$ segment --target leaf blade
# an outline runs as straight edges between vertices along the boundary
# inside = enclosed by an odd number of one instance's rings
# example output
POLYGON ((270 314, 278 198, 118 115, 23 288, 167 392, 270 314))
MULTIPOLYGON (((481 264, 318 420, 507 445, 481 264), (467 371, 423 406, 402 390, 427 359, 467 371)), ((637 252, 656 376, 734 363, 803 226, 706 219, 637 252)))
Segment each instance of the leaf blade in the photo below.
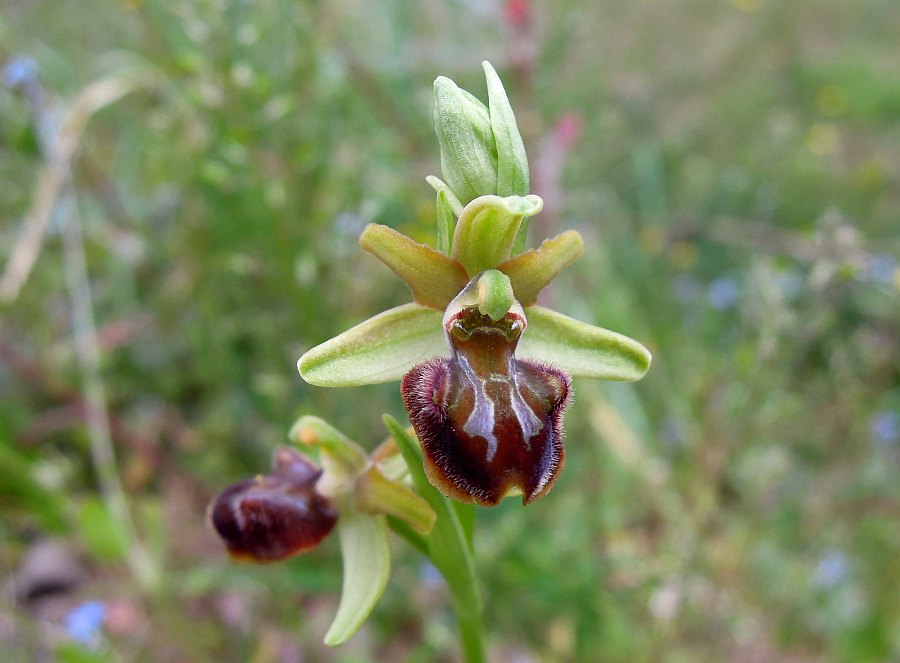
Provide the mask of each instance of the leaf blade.
POLYGON ((443 495, 431 485, 423 469, 421 450, 418 444, 393 417, 384 414, 384 421, 408 465, 415 490, 430 504, 437 517, 432 531, 424 538, 428 546, 428 556, 444 577, 459 604, 476 607, 480 613, 482 603, 467 529, 471 529, 474 524, 474 513, 464 524, 451 500, 443 495))

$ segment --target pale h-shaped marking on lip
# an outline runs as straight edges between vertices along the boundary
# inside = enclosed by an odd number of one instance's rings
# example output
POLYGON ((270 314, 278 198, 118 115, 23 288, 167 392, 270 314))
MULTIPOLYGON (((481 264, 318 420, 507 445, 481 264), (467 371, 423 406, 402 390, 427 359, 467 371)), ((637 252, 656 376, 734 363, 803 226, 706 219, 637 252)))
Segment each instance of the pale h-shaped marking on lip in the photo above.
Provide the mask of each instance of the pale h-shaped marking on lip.
POLYGON ((489 382, 500 383, 508 389, 509 402, 518 425, 526 449, 531 451, 531 439, 541 431, 544 424, 524 401, 519 390, 515 367, 514 358, 510 356, 507 373, 490 373, 485 376, 478 375, 464 355, 456 353, 455 358, 459 363, 473 391, 474 403, 472 410, 463 427, 464 432, 473 437, 483 437, 487 443, 486 461, 492 462, 497 450, 498 440, 494 432, 496 421, 496 404, 488 394, 487 386, 489 382))

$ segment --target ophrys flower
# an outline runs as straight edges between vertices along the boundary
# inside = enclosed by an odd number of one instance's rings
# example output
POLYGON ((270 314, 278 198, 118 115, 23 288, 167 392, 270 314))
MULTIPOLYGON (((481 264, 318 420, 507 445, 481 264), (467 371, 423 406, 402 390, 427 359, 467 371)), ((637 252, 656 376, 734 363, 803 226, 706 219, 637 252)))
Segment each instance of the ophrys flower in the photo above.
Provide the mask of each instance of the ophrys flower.
POLYGON ((461 500, 493 505, 509 493, 521 492, 526 503, 548 492, 562 464, 562 413, 571 395, 571 376, 616 380, 638 380, 649 370, 650 354, 640 343, 618 333, 587 324, 536 304, 539 292, 584 252, 583 240, 576 231, 565 232, 523 253, 526 220, 543 209, 541 197, 528 193, 527 163, 508 100, 493 69, 486 64, 490 102, 488 107, 444 78, 436 80, 436 119, 445 181, 429 178, 437 193, 437 249, 421 244, 387 226, 370 224, 359 237, 361 246, 381 260, 411 287, 414 302, 385 311, 305 353, 297 363, 301 374, 311 385, 350 386, 389 381, 403 378, 403 400, 422 444, 430 479, 444 492, 461 500))

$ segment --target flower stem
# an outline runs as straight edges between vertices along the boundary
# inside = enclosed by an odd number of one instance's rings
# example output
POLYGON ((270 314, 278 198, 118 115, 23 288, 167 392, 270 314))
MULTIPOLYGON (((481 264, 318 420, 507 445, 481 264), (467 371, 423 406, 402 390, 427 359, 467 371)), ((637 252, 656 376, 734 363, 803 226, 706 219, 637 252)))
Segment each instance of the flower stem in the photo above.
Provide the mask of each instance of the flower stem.
POLYGON ((396 442, 407 464, 416 491, 430 504, 436 515, 436 520, 431 533, 424 537, 426 555, 443 576, 451 593, 458 623, 463 659, 467 663, 485 663, 486 659, 484 641, 481 597, 473 560, 472 537, 474 522, 474 506, 456 503, 439 493, 429 482, 423 471, 420 446, 394 418, 384 415, 384 422, 396 442))
MULTIPOLYGON (((478 582, 472 567, 471 573, 463 576, 470 582, 462 582, 451 588, 453 594, 464 661, 468 663, 482 663, 486 660, 483 627, 483 610, 479 593, 471 581, 478 582)), ((474 528, 476 513, 475 505, 452 501, 451 505, 460 523, 465 544, 473 560, 475 556, 474 549, 474 528)))
POLYGON ((482 611, 477 595, 465 588, 460 588, 460 592, 451 586, 451 591, 454 596, 454 602, 463 657, 465 663, 486 663, 483 628, 482 611))

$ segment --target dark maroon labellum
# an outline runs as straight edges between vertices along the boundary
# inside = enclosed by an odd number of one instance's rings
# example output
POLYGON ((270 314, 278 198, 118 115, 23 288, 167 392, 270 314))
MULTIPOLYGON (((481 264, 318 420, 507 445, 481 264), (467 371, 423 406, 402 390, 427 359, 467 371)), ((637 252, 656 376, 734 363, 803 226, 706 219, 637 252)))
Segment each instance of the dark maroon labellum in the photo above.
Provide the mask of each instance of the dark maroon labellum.
POLYGON ((445 328, 451 348, 451 359, 434 359, 416 366, 404 376, 401 388, 404 403, 423 448, 426 474, 438 489, 457 500, 493 506, 512 490, 519 489, 522 493, 525 505, 549 491, 564 461, 562 416, 570 399, 571 381, 568 375, 554 367, 515 358, 514 352, 526 324, 524 317, 513 309, 497 322, 479 312, 477 307, 468 307, 445 319, 445 328))
POLYGON ((272 473, 244 481, 231 486, 221 493, 210 506, 210 518, 215 528, 224 541, 231 555, 240 560, 262 563, 280 560, 308 550, 316 546, 335 526, 338 515, 327 498, 316 492, 315 487, 322 470, 296 451, 288 447, 280 447, 275 451, 272 473))

